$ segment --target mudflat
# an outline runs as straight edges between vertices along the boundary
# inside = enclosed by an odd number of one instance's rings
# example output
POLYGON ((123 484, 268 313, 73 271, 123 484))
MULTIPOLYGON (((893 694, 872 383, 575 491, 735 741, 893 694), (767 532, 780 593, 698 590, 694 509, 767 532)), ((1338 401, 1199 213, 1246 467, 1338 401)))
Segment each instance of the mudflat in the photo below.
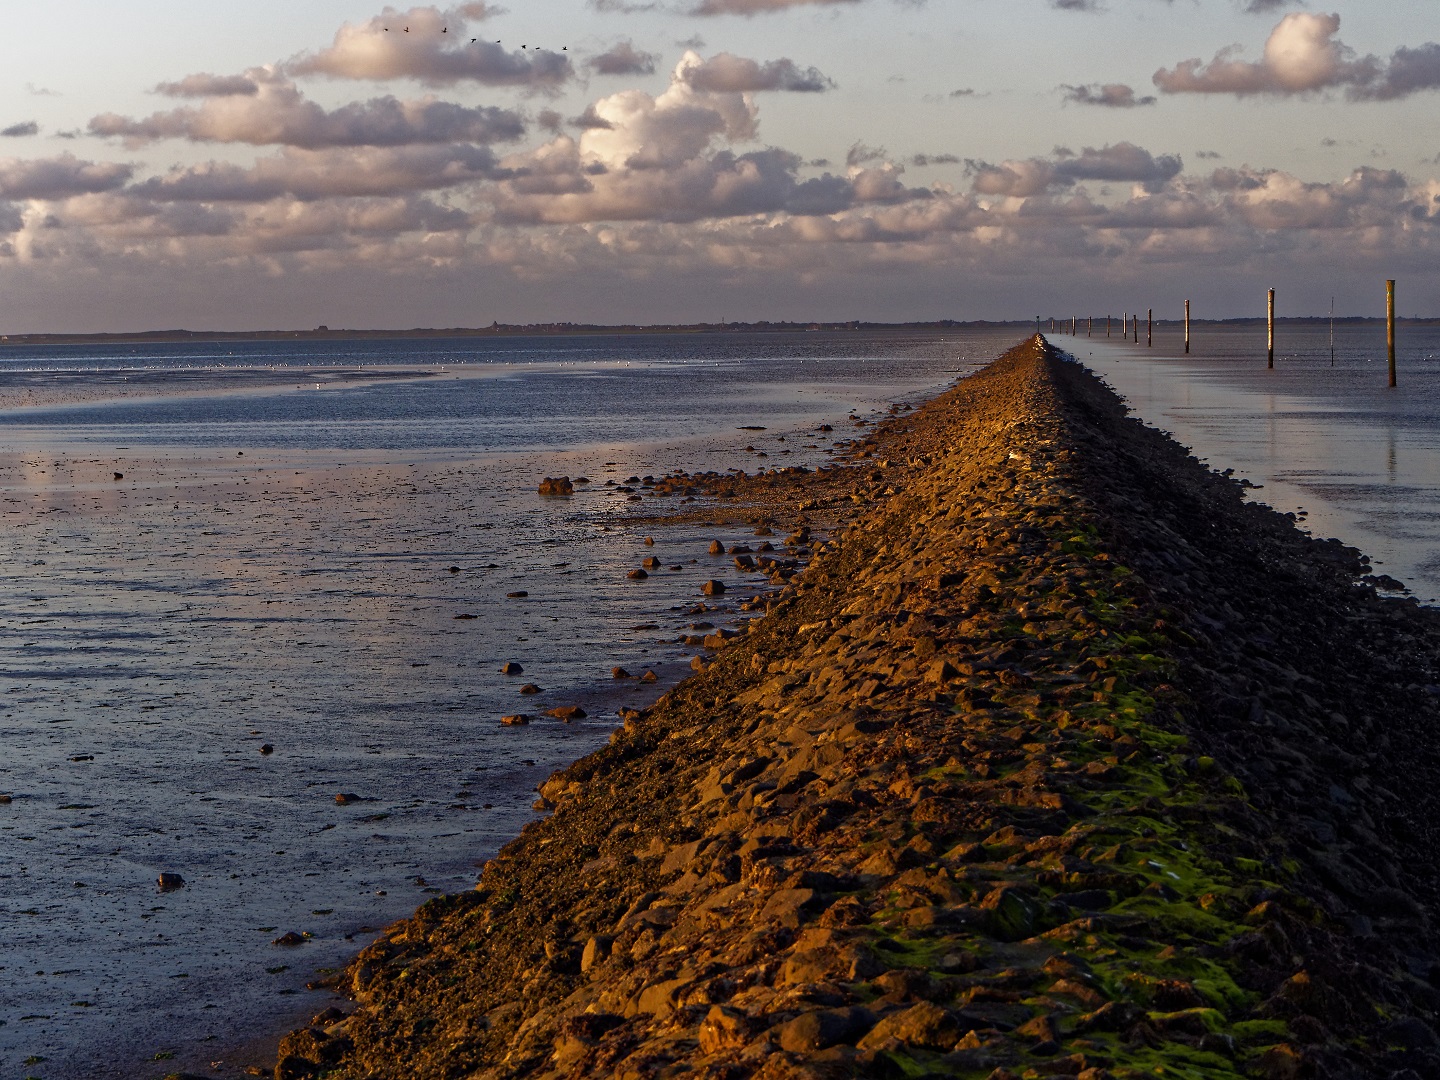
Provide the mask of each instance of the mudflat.
POLYGON ((958 1076, 967 1077, 1418 1077, 1440 1075, 1434 931, 1440 615, 1377 592, 1358 551, 1307 536, 1164 436, 1127 418, 1116 396, 1037 336, 916 411, 887 421, 856 449, 867 467, 730 482, 738 499, 853 511, 854 517, 762 618, 593 753, 539 786, 541 818, 487 864, 475 891, 433 899, 359 955, 335 981, 354 1007, 329 1010, 281 1042, 277 1078, 958 1076))

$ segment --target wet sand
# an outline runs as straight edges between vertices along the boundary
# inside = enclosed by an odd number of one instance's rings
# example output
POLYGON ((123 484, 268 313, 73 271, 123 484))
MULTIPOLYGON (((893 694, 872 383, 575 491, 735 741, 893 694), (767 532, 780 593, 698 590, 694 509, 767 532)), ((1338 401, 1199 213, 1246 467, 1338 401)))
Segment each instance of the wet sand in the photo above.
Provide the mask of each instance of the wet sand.
POLYGON ((625 458, 550 455, 476 459, 373 453, 113 450, 103 455, 33 448, 0 456, 0 521, 12 556, 0 578, 7 692, 0 709, 7 759, 0 771, 0 837, 16 858, 0 873, 9 929, 0 1041, 11 1057, 47 1057, 46 1077, 135 1076, 136 1063, 167 1053, 176 1064, 231 1075, 273 1049, 236 1046, 235 1032, 280 1029, 317 1009, 310 984, 426 895, 471 887, 477 864, 531 820, 534 783, 604 742, 622 707, 643 707, 686 673, 703 637, 743 626, 745 602, 774 588, 709 553, 710 539, 753 540, 749 523, 713 530, 636 524, 629 478, 655 448, 625 458), (569 499, 539 499, 534 489, 541 475, 586 472, 596 481, 569 499), (707 602, 699 584, 715 576, 735 584, 730 596, 707 602), (544 714, 559 705, 582 705, 587 718, 567 724, 544 714), (181 873, 188 887, 172 894, 156 891, 159 872, 181 873), (647 556, 663 562, 645 581, 627 579, 647 556), (270 944, 289 931, 306 936, 295 949, 270 944), (529 726, 503 727, 501 716, 531 713, 529 726), (505 662, 521 663, 524 675, 500 675, 505 662), (341 807, 334 796, 354 792, 362 801, 341 807))

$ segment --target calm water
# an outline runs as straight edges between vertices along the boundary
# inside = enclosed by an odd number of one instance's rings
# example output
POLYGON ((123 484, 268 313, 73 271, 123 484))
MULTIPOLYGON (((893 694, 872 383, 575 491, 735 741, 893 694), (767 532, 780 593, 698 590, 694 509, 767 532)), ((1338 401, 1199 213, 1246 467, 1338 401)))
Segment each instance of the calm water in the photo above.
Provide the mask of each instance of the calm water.
POLYGON ((176 1068, 229 1077, 250 1061, 238 1035, 273 1030, 320 1010, 328 998, 304 987, 432 893, 470 888, 478 864, 529 820, 535 782, 604 741, 622 704, 642 704, 682 676, 696 651, 676 639, 741 622, 737 601, 769 588, 705 553, 710 538, 757 543, 747 530, 633 528, 620 519, 644 504, 605 484, 669 470, 816 464, 856 430, 847 414, 930 393, 1017 341, 1014 329, 993 333, 424 342, 227 347, 223 371, 194 347, 0 353, 0 391, 98 385, 141 397, 0 412, 0 688, 0 792, 14 796, 0 817, 0 1075, 55 1078, 161 1075, 176 1068), (539 477, 584 474, 594 482, 569 501, 537 498, 539 477), (727 578, 736 600, 698 611, 701 581, 727 578), (576 703, 591 716, 570 726, 544 717, 545 710, 576 703), (654 688, 609 677, 613 665, 661 676, 654 688), (651 553, 667 567, 640 583, 625 576, 651 553), (181 873, 186 889, 158 893, 159 872, 181 873), (286 931, 312 936, 293 949, 270 944, 286 931), (535 715, 528 727, 500 726, 503 714, 535 715), (524 665, 522 677, 498 674, 508 660, 524 665))
POLYGON ((1333 367, 1327 326, 1279 323, 1275 369, 1267 369, 1265 326, 1194 326, 1191 355, 1185 356, 1179 327, 1157 327, 1154 348, 1146 348, 1143 325, 1140 345, 1102 337, 1056 335, 1053 340, 1101 373, 1124 396, 1141 418, 1171 432, 1216 468, 1228 468, 1261 487, 1250 495, 1283 511, 1303 513, 1302 523, 1313 535, 1338 537, 1372 555, 1377 571, 1403 581, 1423 603, 1440 603, 1440 327, 1400 324, 1397 340, 1398 387, 1388 388, 1383 323, 1337 325, 1333 367))

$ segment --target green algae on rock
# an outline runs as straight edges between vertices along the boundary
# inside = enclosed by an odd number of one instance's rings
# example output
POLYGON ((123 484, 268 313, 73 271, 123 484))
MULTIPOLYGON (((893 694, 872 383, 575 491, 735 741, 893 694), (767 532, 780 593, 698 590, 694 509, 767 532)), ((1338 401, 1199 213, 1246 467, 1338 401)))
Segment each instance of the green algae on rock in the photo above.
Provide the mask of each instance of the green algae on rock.
MULTIPOLYGON (((1115 397, 1038 336, 913 413, 887 421, 866 442, 887 461, 881 476, 789 475, 795 506, 820 485, 852 484, 857 516, 746 635, 719 644, 713 663, 616 731, 609 746, 555 775, 540 791, 552 810, 490 861, 474 893, 435 898, 364 951, 338 982, 358 1007, 284 1039, 279 1078, 580 1077, 1176 1077, 1440 1075, 1425 885, 1390 866, 1425 852, 1422 834, 1351 775, 1346 796, 1372 845, 1366 865, 1387 884, 1383 904, 1361 910, 1350 852, 1297 842, 1285 793, 1262 795, 1235 723, 1212 721, 1232 697, 1212 607, 1232 589, 1266 592, 1246 574, 1286 576, 1347 617, 1421 643, 1440 641, 1433 618, 1357 584, 1355 553, 1306 539, 1165 439, 1127 420, 1115 397), (1234 576, 1200 597, 1187 592, 1185 564, 1212 555, 1234 576)), ((1294 760, 1312 783, 1344 767, 1336 720, 1321 738, 1292 717, 1339 706, 1344 690, 1295 671, 1293 692, 1255 696, 1266 754, 1294 760)), ((1361 687, 1378 701, 1433 721, 1433 694, 1361 687)), ((1274 634, 1248 642, 1275 666, 1290 662, 1274 634)), ((1346 674, 1378 677, 1375 656, 1346 674)))

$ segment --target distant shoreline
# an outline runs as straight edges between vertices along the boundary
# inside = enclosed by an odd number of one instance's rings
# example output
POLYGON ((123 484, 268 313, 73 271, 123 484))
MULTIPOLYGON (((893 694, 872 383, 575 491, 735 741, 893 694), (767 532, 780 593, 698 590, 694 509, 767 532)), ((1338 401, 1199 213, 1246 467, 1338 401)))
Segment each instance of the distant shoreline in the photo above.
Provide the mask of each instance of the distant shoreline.
MULTIPOLYGON (((917 332, 1015 326, 1030 328, 1032 320, 942 320, 927 322, 888 323, 857 321, 831 322, 799 322, 795 321, 706 324, 609 325, 572 323, 498 324, 480 328, 427 328, 362 330, 321 327, 305 330, 196 331, 180 329, 144 331, 129 333, 39 333, 0 335, 0 349, 11 347, 260 341, 319 341, 594 336, 846 332, 917 332)), ((1207 320, 1193 319, 1191 326, 1265 325, 1264 317, 1207 320)), ((1278 318, 1282 325, 1329 325, 1329 316, 1278 318)), ((1336 317, 1335 325, 1383 324, 1383 317, 1336 317)), ((1440 325, 1440 317, 1398 318, 1397 323, 1412 326, 1440 325)), ((1155 326, 1179 326, 1181 319, 1156 319, 1155 326)))

